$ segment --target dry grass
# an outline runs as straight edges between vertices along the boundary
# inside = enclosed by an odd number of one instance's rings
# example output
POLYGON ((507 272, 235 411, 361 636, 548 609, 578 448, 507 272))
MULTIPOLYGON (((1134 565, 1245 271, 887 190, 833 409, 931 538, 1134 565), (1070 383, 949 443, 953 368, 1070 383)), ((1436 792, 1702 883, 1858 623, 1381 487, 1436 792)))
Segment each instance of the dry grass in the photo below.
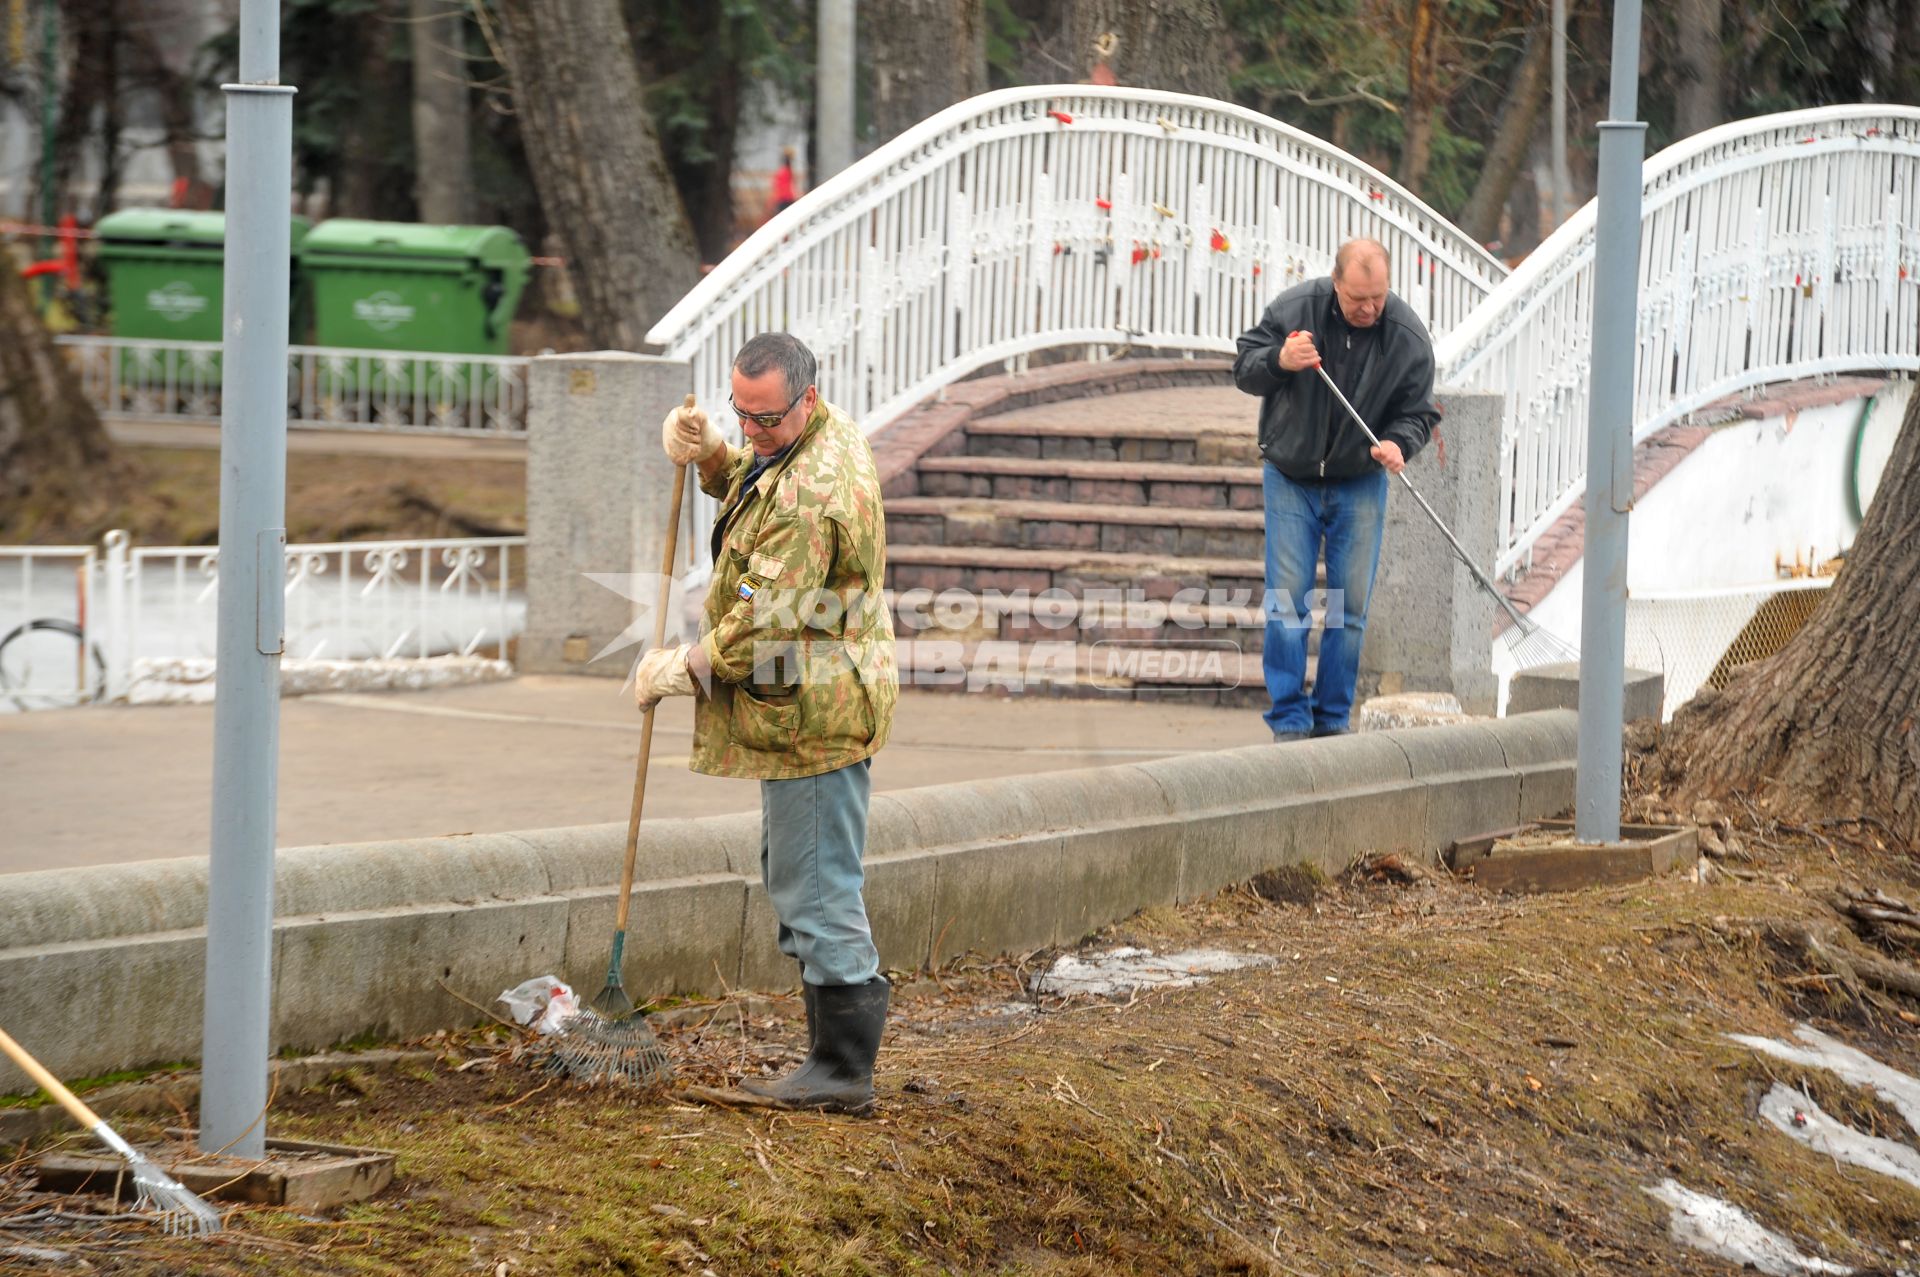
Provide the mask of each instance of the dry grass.
MULTIPOLYGON (((1728 1031, 1782 1036, 1805 1017, 1900 1068, 1920 1060, 1908 1005, 1841 989, 1771 939, 1780 925, 1841 926, 1821 896, 1840 882, 1911 892, 1918 879, 1905 855, 1863 845, 1845 855, 1774 829, 1749 835, 1751 880, 1666 881, 1534 899, 1499 899, 1442 878, 1403 887, 1360 881, 1294 887, 1284 905, 1247 891, 1135 917, 1099 939, 1169 949, 1197 944, 1277 954, 1277 966, 1119 1003, 1034 1004, 1022 977, 1043 962, 967 962, 904 982, 881 1067, 879 1116, 869 1120, 718 1110, 655 1098, 553 1087, 483 1033, 444 1038, 442 1064, 401 1076, 341 1078, 280 1102, 277 1134, 397 1149, 401 1178, 390 1193, 321 1221, 250 1209, 227 1238, 194 1244, 146 1237, 87 1255, 95 1271, 122 1273, 571 1273, 1492 1274, 1713 1273, 1727 1268, 1668 1242, 1664 1210, 1642 1190, 1668 1176, 1736 1203, 1812 1252, 1868 1268, 1906 1258, 1920 1219, 1920 1193, 1813 1156, 1754 1117, 1756 1102, 1776 1077, 1804 1086, 1833 1115, 1891 1137, 1914 1139, 1877 1101, 1824 1075, 1784 1067, 1725 1040, 1728 1031)), ((687 1081, 716 1085, 784 1064, 801 1032, 794 1000, 729 1004, 705 1026, 663 1029, 687 1081)))

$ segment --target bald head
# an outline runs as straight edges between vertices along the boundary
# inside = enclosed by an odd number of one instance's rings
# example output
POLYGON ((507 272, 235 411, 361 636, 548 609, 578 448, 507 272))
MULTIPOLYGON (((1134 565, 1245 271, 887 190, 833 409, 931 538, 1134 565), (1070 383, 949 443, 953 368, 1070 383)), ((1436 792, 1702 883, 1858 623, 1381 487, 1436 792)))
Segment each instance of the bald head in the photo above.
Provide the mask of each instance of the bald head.
POLYGON ((1390 270, 1390 260, 1387 250, 1378 241, 1365 238, 1356 238, 1341 245, 1336 253, 1333 274, 1335 280, 1342 279, 1351 269, 1364 268, 1370 272, 1376 270, 1383 275, 1390 270))
POLYGON ((1377 322, 1384 308, 1388 293, 1389 257, 1383 245, 1372 239, 1355 239, 1342 244, 1337 253, 1331 278, 1342 317, 1354 328, 1367 328, 1377 322))

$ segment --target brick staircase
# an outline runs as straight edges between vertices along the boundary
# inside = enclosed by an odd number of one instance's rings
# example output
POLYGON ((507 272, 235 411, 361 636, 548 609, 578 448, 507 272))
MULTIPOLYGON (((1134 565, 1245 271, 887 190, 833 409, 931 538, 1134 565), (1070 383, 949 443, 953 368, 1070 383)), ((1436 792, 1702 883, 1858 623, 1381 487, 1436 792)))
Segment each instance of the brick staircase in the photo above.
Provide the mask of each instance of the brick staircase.
POLYGON ((893 590, 903 683, 954 689, 1021 685, 1026 692, 1253 705, 1266 704, 1260 664, 1264 530, 1253 400, 1218 384, 1017 406, 998 415, 963 417, 887 482, 889 586, 893 590), (1035 610, 968 608, 962 595, 941 594, 1047 596, 1035 610))

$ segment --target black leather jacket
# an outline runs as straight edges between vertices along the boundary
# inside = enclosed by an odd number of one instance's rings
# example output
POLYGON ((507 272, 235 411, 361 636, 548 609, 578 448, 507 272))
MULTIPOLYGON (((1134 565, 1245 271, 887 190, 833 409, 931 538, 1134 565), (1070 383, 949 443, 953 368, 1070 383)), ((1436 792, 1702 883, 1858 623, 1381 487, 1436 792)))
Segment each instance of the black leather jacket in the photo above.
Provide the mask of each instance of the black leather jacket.
MULTIPOLYGON (((1334 400, 1315 370, 1286 373, 1277 364, 1278 351, 1292 331, 1307 329, 1321 348, 1336 327, 1332 279, 1323 277, 1288 288, 1268 306, 1258 326, 1239 337, 1233 378, 1241 391, 1260 396, 1259 443, 1263 456, 1285 475, 1298 480, 1353 478, 1380 467, 1370 456, 1371 443, 1334 400)), ((1434 363, 1431 339, 1410 306, 1391 292, 1375 326, 1374 349, 1349 400, 1381 439, 1395 441, 1408 461, 1427 443, 1441 413, 1433 401, 1434 363)))

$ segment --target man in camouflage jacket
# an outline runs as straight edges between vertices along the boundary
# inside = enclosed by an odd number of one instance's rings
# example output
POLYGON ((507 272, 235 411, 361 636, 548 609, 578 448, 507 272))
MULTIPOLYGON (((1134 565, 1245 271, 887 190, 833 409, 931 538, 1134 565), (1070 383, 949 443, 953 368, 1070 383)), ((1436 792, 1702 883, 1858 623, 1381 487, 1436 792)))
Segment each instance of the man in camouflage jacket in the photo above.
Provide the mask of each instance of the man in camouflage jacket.
POLYGON ((743 1086, 791 1106, 863 1112, 872 1102, 872 1073, 891 990, 880 972, 862 895, 870 758, 887 741, 897 689, 891 621, 884 603, 885 539, 880 484, 871 450, 853 421, 818 397, 813 353, 787 333, 754 337, 739 350, 732 369, 732 404, 749 446, 731 449, 699 409, 675 409, 663 424, 663 447, 674 464, 698 464, 702 490, 722 502, 711 535, 714 567, 698 643, 649 652, 636 671, 636 700, 643 709, 667 695, 696 693, 693 770, 761 781, 763 880, 779 920, 778 946, 800 964, 812 1046, 804 1062, 785 1078, 743 1086))

